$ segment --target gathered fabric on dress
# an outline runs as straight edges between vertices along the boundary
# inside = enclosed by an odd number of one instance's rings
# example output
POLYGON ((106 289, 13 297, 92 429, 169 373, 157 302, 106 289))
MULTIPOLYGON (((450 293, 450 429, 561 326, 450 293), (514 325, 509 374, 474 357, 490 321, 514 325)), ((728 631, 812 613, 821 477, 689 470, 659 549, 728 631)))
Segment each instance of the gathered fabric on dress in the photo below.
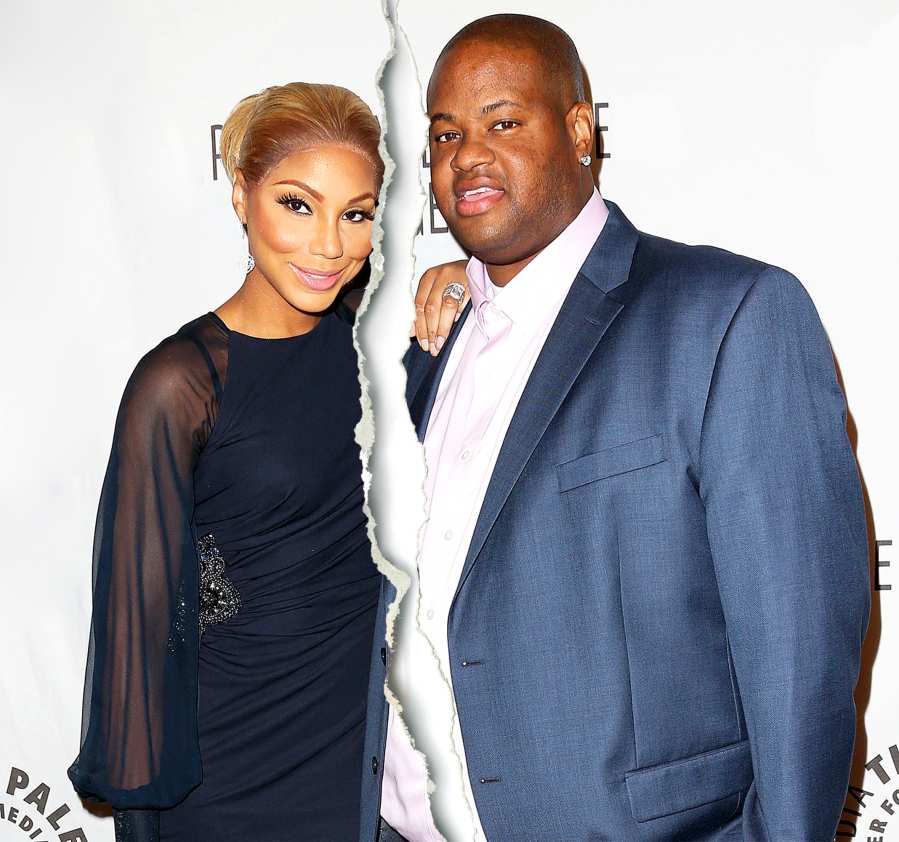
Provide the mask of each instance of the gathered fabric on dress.
POLYGON ((114 808, 117 839, 139 842, 348 842, 357 838, 367 686, 381 576, 373 563, 364 509, 360 454, 353 432, 361 416, 357 367, 350 318, 337 309, 324 315, 311 331, 294 337, 264 339, 232 331, 211 311, 184 325, 141 358, 124 389, 99 506, 94 542, 93 609, 85 686, 81 749, 68 774, 82 798, 109 802, 114 808))

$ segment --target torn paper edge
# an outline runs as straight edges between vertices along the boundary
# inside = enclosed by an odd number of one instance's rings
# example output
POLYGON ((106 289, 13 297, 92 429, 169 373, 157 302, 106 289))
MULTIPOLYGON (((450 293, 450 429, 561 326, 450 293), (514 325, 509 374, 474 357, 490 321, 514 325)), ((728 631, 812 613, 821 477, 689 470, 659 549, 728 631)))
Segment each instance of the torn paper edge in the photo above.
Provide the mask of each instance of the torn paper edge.
MULTIPOLYGON (((390 147, 397 144, 396 138, 388 144, 389 128, 387 114, 387 99, 390 95, 385 77, 387 65, 398 56, 403 47, 410 62, 418 93, 417 100, 421 109, 422 80, 410 42, 398 19, 399 0, 381 0, 381 6, 390 34, 390 47, 377 72, 376 83, 381 109, 382 130, 379 150, 385 162, 385 173, 378 210, 373 228, 372 275, 360 305, 353 331, 353 339, 357 354, 361 387, 362 419, 356 429, 356 437, 362 450, 363 476, 365 491, 365 510, 374 559, 377 567, 396 587, 397 595, 389 607, 386 619, 386 638, 389 648, 394 649, 394 628, 399 619, 399 606, 412 585, 412 577, 384 557, 375 539, 375 520, 369 504, 370 473, 367 467, 375 447, 374 416, 369 391, 370 382, 365 372, 366 359, 358 340, 359 325, 373 295, 385 273, 383 266, 387 248, 381 247, 385 236, 386 197, 398 165, 390 153, 390 147)), ((399 724, 423 762, 427 777, 427 803, 436 827, 445 836, 434 815, 431 796, 436 790, 426 755, 418 749, 411 729, 402 716, 404 708, 385 680, 385 697, 394 708, 394 724, 399 724)), ((464 778, 464 764, 456 749, 453 737, 454 720, 450 719, 439 749, 455 760, 454 766, 469 813, 471 839, 475 836, 475 805, 470 802, 464 778)), ((417 161, 421 159, 427 141, 425 137, 414 162, 420 204, 417 225, 409 231, 407 256, 415 273, 415 245, 427 196, 417 161)), ((435 660, 451 710, 455 710, 451 682, 441 665, 435 646, 423 629, 420 616, 421 603, 416 593, 414 624, 416 633, 421 635, 435 660)), ((419 489, 421 496, 420 519, 416 534, 415 565, 419 563, 426 516, 425 501, 425 478, 419 489)), ((411 318, 415 316, 410 284, 406 289, 411 318)), ((418 444, 423 469, 426 473, 424 446, 418 444)), ((418 713, 410 708, 409 715, 413 720, 418 713)), ((408 419, 410 430, 413 423, 408 419)))
MULTIPOLYGON (((375 422, 370 393, 371 382, 365 371, 367 359, 361 346, 358 333, 361 321, 375 292, 384 276, 386 199, 397 166, 388 148, 387 139, 389 130, 384 76, 388 65, 398 54, 397 42, 399 38, 405 41, 409 57, 412 53, 404 34, 395 21, 395 4, 392 10, 390 0, 381 0, 381 8, 389 33, 390 40, 388 50, 377 71, 376 84, 380 106, 381 136, 378 149, 385 164, 384 178, 379 196, 379 203, 372 231, 371 275, 358 309, 352 332, 357 358, 362 416, 355 429, 355 438, 360 447, 364 493, 363 509, 367 519, 368 534, 376 567, 396 587, 396 597, 388 607, 386 618, 386 642, 390 650, 394 649, 394 627, 399 618, 399 606, 409 589, 412 579, 407 573, 387 559, 381 551, 375 535, 376 523, 369 499, 372 476, 368 466, 374 450, 375 440, 375 422)), ((384 680, 384 696, 395 712, 394 725, 401 727, 421 759, 427 774, 427 789, 426 796, 430 810, 430 796, 436 788, 428 770, 427 757, 415 747, 415 740, 402 717, 403 705, 384 680)), ((420 539, 425 516, 423 487, 417 537, 420 539)), ((411 232, 409 253, 414 263, 413 247, 415 239, 415 228, 411 232)), ((419 179, 420 218, 425 199, 419 179)), ((419 445, 422 462, 424 464, 424 449, 419 445)), ((410 312, 414 316, 414 307, 410 298, 410 312)))

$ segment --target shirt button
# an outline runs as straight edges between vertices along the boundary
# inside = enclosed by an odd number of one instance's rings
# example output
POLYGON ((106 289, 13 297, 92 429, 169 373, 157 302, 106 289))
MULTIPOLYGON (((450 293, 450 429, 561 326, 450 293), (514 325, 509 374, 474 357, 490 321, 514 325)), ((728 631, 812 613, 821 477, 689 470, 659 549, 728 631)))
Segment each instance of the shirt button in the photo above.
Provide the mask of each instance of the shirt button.
POLYGON ((446 540, 451 540, 453 536, 453 531, 449 528, 444 534, 445 541, 446 540))
POLYGON ((471 451, 468 449, 464 449, 460 455, 461 461, 468 461, 471 456, 471 451))
POLYGON ((429 609, 426 613, 426 617, 430 620, 434 618, 434 613, 433 609, 429 609))

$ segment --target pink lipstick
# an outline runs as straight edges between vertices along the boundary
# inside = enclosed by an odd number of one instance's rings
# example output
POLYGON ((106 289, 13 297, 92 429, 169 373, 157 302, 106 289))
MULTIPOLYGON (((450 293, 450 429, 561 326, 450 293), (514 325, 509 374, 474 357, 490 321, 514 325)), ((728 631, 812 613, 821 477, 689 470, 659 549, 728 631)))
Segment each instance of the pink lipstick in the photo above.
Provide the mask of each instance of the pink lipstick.
POLYGON ((342 272, 324 273, 298 267, 292 263, 288 262, 297 277, 306 285, 316 291, 326 291, 332 288, 337 282, 342 272))

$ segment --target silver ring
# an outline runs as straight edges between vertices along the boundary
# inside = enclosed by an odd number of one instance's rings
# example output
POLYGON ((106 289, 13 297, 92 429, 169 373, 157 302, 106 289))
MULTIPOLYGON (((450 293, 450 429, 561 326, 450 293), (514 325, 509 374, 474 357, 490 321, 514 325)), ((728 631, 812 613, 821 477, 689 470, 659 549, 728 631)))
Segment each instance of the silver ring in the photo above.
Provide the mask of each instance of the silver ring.
POLYGON ((465 293, 465 286, 459 282, 452 282, 445 287, 442 294, 442 298, 453 298, 457 303, 461 301, 465 293))

